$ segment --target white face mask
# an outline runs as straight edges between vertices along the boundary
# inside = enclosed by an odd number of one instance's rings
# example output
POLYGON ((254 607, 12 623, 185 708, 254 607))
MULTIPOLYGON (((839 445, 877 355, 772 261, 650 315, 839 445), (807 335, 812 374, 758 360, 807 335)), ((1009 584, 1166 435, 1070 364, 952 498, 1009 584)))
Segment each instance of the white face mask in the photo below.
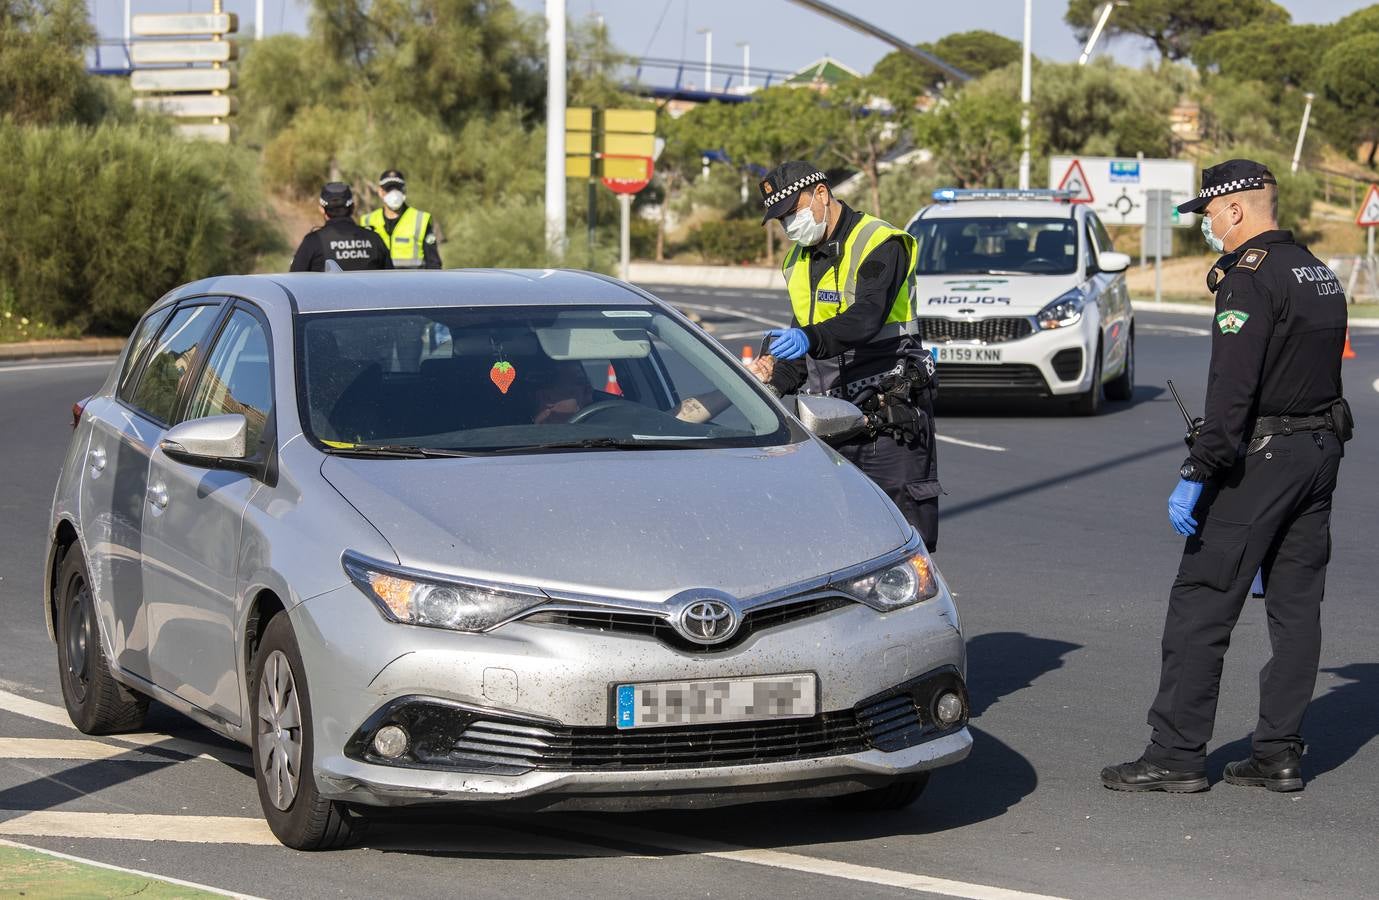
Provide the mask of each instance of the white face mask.
MULTIPOLYGON (((1203 215, 1201 229, 1208 246, 1215 252, 1219 254, 1224 252, 1224 240, 1239 223, 1232 224, 1225 234, 1218 236, 1214 234, 1213 227, 1214 216, 1203 215)), ((1220 210, 1217 215, 1219 215, 1226 210, 1220 210)))
POLYGON ((811 247, 819 243, 825 235, 827 227, 827 218, 828 204, 831 199, 825 204, 823 221, 816 221, 813 216, 813 198, 808 206, 794 213, 785 220, 784 229, 788 238, 794 242, 804 247, 811 247))
POLYGON ((396 188, 385 193, 383 197, 384 204, 391 210, 395 211, 401 208, 405 204, 406 196, 404 192, 396 188))

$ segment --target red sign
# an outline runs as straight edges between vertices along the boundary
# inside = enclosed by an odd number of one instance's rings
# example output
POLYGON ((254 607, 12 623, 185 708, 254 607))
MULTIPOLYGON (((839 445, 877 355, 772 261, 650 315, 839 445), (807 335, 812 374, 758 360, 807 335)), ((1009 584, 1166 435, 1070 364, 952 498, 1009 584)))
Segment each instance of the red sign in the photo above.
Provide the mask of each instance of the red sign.
POLYGON ((603 169, 605 173, 612 171, 617 173, 612 176, 605 174, 601 179, 604 186, 616 193, 625 194, 635 194, 647 187, 652 177, 653 169, 652 158, 642 156, 621 156, 605 154, 600 157, 603 162, 603 169), (644 172, 644 175, 636 176, 632 172, 644 172))
POLYGON ((1076 203, 1092 203, 1094 199, 1090 186, 1084 173, 1079 160, 1074 159, 1069 168, 1057 186, 1059 190, 1067 190, 1075 193, 1069 202, 1076 203))
POLYGON ((1379 226, 1379 185, 1372 184, 1362 204, 1356 221, 1357 225, 1364 227, 1373 226, 1379 226))

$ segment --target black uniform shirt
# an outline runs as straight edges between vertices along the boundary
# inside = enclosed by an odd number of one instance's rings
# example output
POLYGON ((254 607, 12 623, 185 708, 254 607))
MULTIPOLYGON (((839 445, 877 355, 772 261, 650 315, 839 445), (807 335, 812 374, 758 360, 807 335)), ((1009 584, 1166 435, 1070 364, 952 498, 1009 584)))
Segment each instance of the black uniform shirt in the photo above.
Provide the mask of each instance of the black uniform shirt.
POLYGON ((1342 395, 1341 362, 1347 319, 1346 297, 1335 274, 1293 238, 1291 231, 1275 230, 1259 234, 1216 263, 1226 272, 1216 289, 1216 314, 1212 329, 1212 349, 1203 428, 1189 458, 1209 476, 1223 473, 1237 462, 1241 448, 1249 441, 1256 417, 1320 415, 1342 395))
POLYGON ((307 234, 297 249, 290 267, 291 272, 324 271, 326 259, 334 259, 344 270, 393 269, 392 261, 383 240, 375 231, 360 226, 347 216, 330 218, 326 223, 307 234))
MULTIPOLYGON (((820 361, 855 351, 847 361, 845 375, 850 381, 865 377, 893 366, 898 355, 911 341, 904 337, 872 344, 872 339, 886 322, 894 299, 905 281, 908 261, 902 240, 893 238, 876 247, 863 261, 859 268, 854 302, 841 313, 818 324, 802 325, 792 314, 792 326, 801 328, 810 340, 808 355, 820 361)), ((861 220, 860 214, 838 200, 843 212, 834 230, 820 244, 806 250, 811 290, 816 289, 822 279, 842 264, 842 245, 861 220)), ((807 364, 802 360, 778 361, 770 384, 783 394, 797 392, 807 379, 807 364)))
MULTIPOLYGON (((438 240, 434 228, 434 217, 429 217, 422 237, 423 255, 423 268, 430 269, 439 269, 443 268, 438 249, 438 240)), ((410 207, 405 203, 399 208, 397 218, 389 218, 385 212, 383 220, 385 230, 390 237, 404 212, 410 207)))

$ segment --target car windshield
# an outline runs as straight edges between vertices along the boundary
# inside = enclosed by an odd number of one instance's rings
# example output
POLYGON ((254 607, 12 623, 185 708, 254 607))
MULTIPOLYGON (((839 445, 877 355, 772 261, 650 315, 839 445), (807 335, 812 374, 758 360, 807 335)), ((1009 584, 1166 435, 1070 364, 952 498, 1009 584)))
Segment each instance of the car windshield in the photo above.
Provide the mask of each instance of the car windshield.
POLYGON ((989 217, 955 218, 919 218, 909 229, 918 241, 918 275, 1024 274, 1069 274, 1077 271, 1077 235, 1075 223, 1069 218, 1003 218, 989 217))
POLYGON ((304 314, 299 317, 299 378, 304 430, 329 452, 386 457, 595 449, 656 449, 776 445, 800 438, 744 374, 705 340, 655 307, 517 306, 415 309, 304 314))

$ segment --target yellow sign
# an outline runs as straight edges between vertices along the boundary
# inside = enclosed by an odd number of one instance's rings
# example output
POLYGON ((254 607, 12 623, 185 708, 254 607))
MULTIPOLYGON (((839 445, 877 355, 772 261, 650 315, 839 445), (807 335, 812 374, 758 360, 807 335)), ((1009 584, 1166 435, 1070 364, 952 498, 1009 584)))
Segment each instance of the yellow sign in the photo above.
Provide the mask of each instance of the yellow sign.
POLYGON ((567 178, 581 178, 586 179, 592 177, 592 158, 588 156, 567 156, 565 162, 565 173, 567 178))
POLYGON ((593 153, 593 136, 591 132, 584 132, 566 131, 565 151, 566 155, 579 155, 588 156, 593 153))
POLYGON ((654 155, 655 134, 621 134, 607 133, 603 135, 602 152, 610 155, 650 157, 654 155))
POLYGON ((578 131, 593 132, 593 108, 566 108, 565 125, 567 131, 578 131))
POLYGON ((615 180, 638 180, 648 178, 648 164, 646 159, 638 158, 630 158, 605 157, 600 159, 601 173, 602 177, 615 180))
POLYGON ((603 131, 608 132, 614 132, 640 134, 654 134, 656 129, 656 115, 654 110, 616 109, 604 110, 603 117, 603 131))

